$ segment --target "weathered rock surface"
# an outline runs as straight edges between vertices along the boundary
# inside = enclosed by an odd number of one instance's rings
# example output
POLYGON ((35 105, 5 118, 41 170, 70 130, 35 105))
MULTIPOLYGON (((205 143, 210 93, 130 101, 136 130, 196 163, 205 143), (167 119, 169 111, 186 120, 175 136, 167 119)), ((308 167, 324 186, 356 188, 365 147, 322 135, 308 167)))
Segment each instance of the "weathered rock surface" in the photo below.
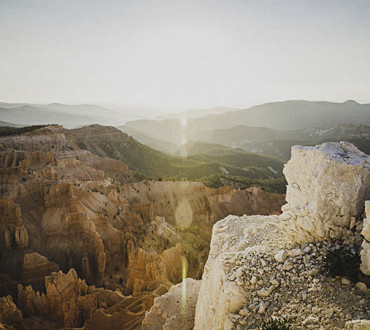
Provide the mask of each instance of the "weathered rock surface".
POLYGON ((363 221, 363 229, 361 233, 363 235, 364 239, 363 244, 362 242, 361 259, 361 270, 364 274, 369 275, 370 275, 370 201, 366 201, 365 204, 365 214, 366 216, 363 221))
POLYGON ((42 290, 44 282, 44 277, 51 274, 52 272, 56 272, 59 270, 59 266, 55 263, 50 261, 45 257, 35 252, 33 253, 28 253, 24 255, 24 259, 23 263, 22 272, 21 282, 25 284, 30 284, 35 289, 42 290))
POLYGON ((8 296, 0 298, 0 327, 2 322, 8 326, 13 326, 16 328, 18 328, 22 322, 22 314, 15 304, 14 303, 11 296, 8 296))
POLYGON ((193 329, 194 325, 195 309, 200 285, 200 281, 187 278, 180 283, 174 286, 165 294, 155 299, 154 304, 146 314, 142 324, 142 329, 149 330, 156 330, 169 329, 174 330, 193 329))
POLYGON ((366 330, 370 329, 370 320, 354 320, 346 323, 346 329, 351 330, 366 330))
POLYGON ((24 248, 28 246, 28 234, 23 224, 21 213, 19 205, 10 200, 0 199, 0 249, 20 249, 24 248))
POLYGON ((346 142, 339 143, 326 143, 313 147, 306 147, 296 146, 292 147, 292 156, 289 162, 284 166, 284 173, 288 182, 286 199, 288 204, 283 205, 284 217, 291 240, 299 243, 324 240, 328 238, 338 239, 346 236, 351 224, 351 218, 360 216, 363 209, 364 201, 369 197, 370 189, 370 157, 359 150, 351 144, 346 142))
MULTIPOLYGON (((370 157, 364 154, 348 143, 328 143, 315 147, 293 147, 292 158, 284 169, 288 182, 287 199, 288 204, 282 207, 284 212, 281 216, 246 216, 240 217, 230 216, 216 223, 213 228, 210 253, 204 271, 196 308, 195 329, 254 329, 260 327, 262 321, 272 317, 280 317, 285 316, 293 318, 295 329, 343 329, 351 326, 367 327, 370 310, 369 290, 364 282, 352 283, 348 278, 331 278, 321 269, 324 259, 328 253, 342 248, 351 251, 358 250, 362 240, 359 234, 362 228, 362 221, 359 221, 363 210, 363 203, 369 192, 370 166, 370 157), (348 323, 349 319, 357 322, 348 323)), ((370 248, 370 243, 366 240, 368 227, 366 218, 363 233, 365 238, 362 251, 362 270, 367 272, 370 248)))
POLYGON ((271 317, 290 317, 294 319, 294 328, 299 329, 344 329, 346 321, 353 319, 366 319, 370 313, 370 302, 368 298, 368 290, 359 286, 354 290, 352 285, 342 284, 341 280, 328 277, 321 271, 322 261, 328 251, 340 248, 339 242, 326 241, 321 243, 306 243, 300 246, 292 245, 287 238, 284 227, 279 216, 245 216, 241 217, 229 216, 214 225, 210 254, 205 268, 196 308, 195 329, 254 329, 259 327, 262 321, 271 317), (281 250, 287 251, 288 256, 284 262, 275 258, 281 250))
MULTIPOLYGON (((239 256, 248 256, 247 263, 257 259, 254 253, 269 251, 273 256, 279 251, 279 247, 283 245, 285 241, 283 234, 278 228, 279 217, 275 216, 266 217, 258 216, 245 216, 241 217, 229 216, 228 217, 216 223, 213 228, 210 253, 204 271, 196 308, 195 321, 195 329, 232 329, 232 323, 228 316, 229 314, 236 313, 245 303, 247 299, 247 293, 243 287, 244 285, 242 267, 240 272, 234 271, 235 259, 239 256), (272 235, 276 230, 278 234, 272 235)), ((265 292, 261 286, 260 290, 261 295, 265 295, 265 292)), ((270 292, 270 288, 266 292, 270 292)), ((254 282, 251 276, 251 281, 254 282)))
POLYGON ((135 296, 139 295, 140 293, 153 291, 163 284, 168 290, 172 285, 180 282, 182 274, 182 254, 181 245, 177 244, 176 246, 165 251, 161 254, 147 252, 140 248, 137 249, 131 252, 129 256, 125 294, 127 295, 131 294, 135 296))
POLYGON ((98 289, 92 286, 88 286, 85 281, 78 278, 74 269, 72 269, 66 274, 59 272, 45 277, 46 294, 33 291, 31 286, 24 287, 19 284, 18 291, 18 304, 27 317, 36 316, 43 316, 61 326, 68 327, 81 327, 99 307, 109 307, 119 303, 122 299, 122 295, 112 291, 103 289, 98 289))

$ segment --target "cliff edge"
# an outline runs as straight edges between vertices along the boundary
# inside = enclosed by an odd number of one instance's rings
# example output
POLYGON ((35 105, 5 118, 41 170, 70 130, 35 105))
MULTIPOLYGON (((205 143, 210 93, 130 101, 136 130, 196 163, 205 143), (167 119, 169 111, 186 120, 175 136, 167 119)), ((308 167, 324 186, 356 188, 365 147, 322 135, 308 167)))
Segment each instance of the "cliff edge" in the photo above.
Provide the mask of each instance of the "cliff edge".
MULTIPOLYGON (((213 229, 210 253, 205 267, 196 307, 195 329, 258 329, 266 319, 286 317, 291 321, 296 329, 370 329, 370 311, 369 290, 364 282, 368 281, 369 253, 367 249, 369 242, 363 239, 361 235, 363 224, 362 218, 365 200, 369 198, 370 186, 370 157, 348 143, 327 143, 314 147, 292 147, 292 159, 285 165, 284 171, 288 183, 286 199, 288 203, 282 207, 283 214, 279 216, 246 216, 240 217, 230 216, 216 223, 213 229), (324 265, 328 263, 328 256, 343 255, 357 255, 363 243, 361 272, 351 278, 344 276, 329 276, 324 265)), ((368 221, 365 220, 364 236, 368 235, 368 221)))

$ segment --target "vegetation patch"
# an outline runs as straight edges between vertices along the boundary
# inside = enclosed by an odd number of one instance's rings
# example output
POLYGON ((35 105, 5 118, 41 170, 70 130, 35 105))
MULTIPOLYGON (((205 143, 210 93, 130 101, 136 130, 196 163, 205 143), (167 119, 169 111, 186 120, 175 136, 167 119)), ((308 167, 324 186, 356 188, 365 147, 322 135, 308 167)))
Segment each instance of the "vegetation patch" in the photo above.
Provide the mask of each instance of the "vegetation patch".
POLYGON ((48 125, 33 125, 35 126, 19 127, 7 127, 9 126, 0 127, 0 136, 4 136, 17 135, 24 133, 33 131, 42 128, 48 125))
POLYGON ((323 263, 323 270, 328 274, 334 277, 337 276, 342 276, 346 277, 352 281, 352 282, 356 282, 360 273, 360 265, 361 261, 359 252, 357 251, 353 252, 345 248, 341 248, 333 251, 329 251, 325 257, 323 263))
POLYGON ((263 321, 259 328, 259 330, 285 330, 292 329, 293 319, 287 317, 283 317, 281 318, 271 318, 263 321))

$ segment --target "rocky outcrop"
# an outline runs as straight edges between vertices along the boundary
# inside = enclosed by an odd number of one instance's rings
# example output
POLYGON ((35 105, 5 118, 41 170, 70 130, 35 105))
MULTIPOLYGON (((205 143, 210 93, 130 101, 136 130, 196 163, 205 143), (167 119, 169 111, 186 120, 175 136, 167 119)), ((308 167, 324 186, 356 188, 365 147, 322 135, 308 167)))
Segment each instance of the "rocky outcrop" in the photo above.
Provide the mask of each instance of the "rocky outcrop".
POLYGON ((360 216, 363 210, 364 201, 370 196, 370 157, 359 150, 351 144, 346 142, 340 143, 326 143, 313 147, 306 147, 296 146, 292 147, 292 155, 290 161, 284 166, 284 173, 288 182, 286 198, 288 204, 283 207, 288 233, 292 240, 298 243, 324 240, 328 238, 337 239, 348 236, 352 219, 360 216))
POLYGON ((369 275, 370 275, 370 201, 366 201, 365 204, 365 215, 366 215, 363 221, 363 229, 361 233, 364 238, 362 245, 361 258, 361 270, 364 274, 369 275))
MULTIPOLYGON (((368 297, 369 290, 365 283, 359 282, 355 285, 347 278, 330 278, 322 268, 323 262, 328 254, 340 249, 351 251, 358 250, 362 240, 360 236, 362 222, 360 217, 363 210, 363 203, 369 191, 369 157, 346 143, 329 143, 314 147, 293 147, 292 158, 284 169, 288 181, 287 200, 288 204, 283 207, 284 213, 280 216, 246 216, 240 217, 230 216, 216 223, 212 231, 211 249, 204 271, 196 308, 195 329, 254 329, 260 327, 267 318, 292 317, 295 329, 342 329, 366 325, 370 309, 368 297)), ((368 230, 366 218, 363 233, 365 240, 362 252, 362 269, 366 271, 368 256, 366 247, 368 230)))
POLYGON ((23 224, 21 213, 19 205, 10 200, 0 199, 0 249, 20 249, 24 248, 28 246, 28 234, 23 224))
POLYGON ((145 292, 155 291, 160 286, 164 286, 168 290, 172 285, 180 282, 182 277, 182 252, 181 245, 178 244, 174 247, 166 250, 161 254, 147 252, 140 248, 135 250, 130 253, 129 258, 126 282, 125 294, 136 296, 145 292))
POLYGON ((59 270, 59 266, 55 263, 50 261, 45 257, 35 252, 33 253, 26 253, 24 256, 23 266, 22 269, 21 282, 24 284, 30 284, 35 289, 39 290, 43 289, 44 277, 50 274, 59 270))
POLYGON ((120 302, 123 296, 110 290, 98 289, 92 286, 88 286, 85 281, 78 278, 74 269, 72 269, 66 274, 59 272, 45 277, 46 294, 33 291, 31 286, 24 287, 19 284, 18 291, 18 302, 20 307, 24 312, 26 317, 37 316, 43 316, 61 326, 68 327, 82 327, 87 319, 100 307, 110 307, 120 302))
MULTIPOLYGON (((286 242, 282 233, 278 226, 279 220, 277 216, 264 217, 260 216, 245 216, 240 218, 233 216, 228 217, 216 223, 213 228, 210 253, 206 264, 204 270, 196 308, 195 323, 195 329, 231 329, 233 324, 231 319, 229 318, 230 314, 236 313, 246 302, 248 295, 244 286, 242 264, 249 264, 255 268, 259 254, 268 251, 272 255, 278 252, 279 247, 286 242), (236 258, 240 259, 236 264, 236 258), (240 272, 235 268, 241 268, 240 272), (275 232, 279 233, 271 236, 275 232)), ((251 277, 247 283, 253 287, 256 283, 251 277)), ((274 286, 270 283, 272 287, 268 286, 268 292, 273 290, 274 286)), ((268 280, 262 273, 258 277, 268 280)))
POLYGON ((355 290, 348 279, 335 279, 328 277, 321 269, 323 260, 328 252, 340 248, 340 244, 330 241, 292 245, 287 239, 285 231, 278 216, 250 216, 238 217, 230 216, 214 225, 210 254, 205 268, 196 308, 195 329, 231 329, 237 327, 244 329, 254 329, 260 327, 263 321, 272 317, 290 317, 294 319, 294 328, 299 329, 343 329, 348 319, 366 319, 370 312, 367 289, 364 283, 356 285, 355 290))
POLYGON ((195 309, 200 285, 200 281, 187 278, 180 283, 174 286, 165 294, 155 299, 154 304, 146 314, 142 324, 142 329, 149 330, 156 330, 169 329, 174 330, 193 329, 194 325, 195 309))
POLYGON ((7 296, 5 297, 0 298, 0 330, 1 328, 1 323, 3 323, 7 325, 18 329, 23 320, 21 311, 20 311, 14 303, 11 296, 7 296))

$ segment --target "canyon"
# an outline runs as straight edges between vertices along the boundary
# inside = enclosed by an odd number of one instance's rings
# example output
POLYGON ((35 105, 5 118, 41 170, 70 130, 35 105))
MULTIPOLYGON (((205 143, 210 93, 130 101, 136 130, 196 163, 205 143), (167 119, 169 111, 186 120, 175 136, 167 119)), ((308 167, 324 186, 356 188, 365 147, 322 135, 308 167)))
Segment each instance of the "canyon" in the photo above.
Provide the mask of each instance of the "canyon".
MULTIPOLYGON (((101 145, 90 139, 89 149, 81 144, 81 136, 87 134, 90 130, 68 130, 58 125, 49 125, 18 134, 0 136, 0 297, 0 322, 4 328, 36 329, 45 328, 49 329, 70 328, 101 329, 103 325, 115 329, 134 329, 140 327, 146 311, 152 306, 155 298, 165 294, 173 285, 182 281, 184 266, 188 276, 196 279, 201 277, 208 255, 213 224, 228 215, 259 214, 267 215, 279 211, 285 200, 284 195, 268 192, 257 187, 236 190, 228 186, 217 188, 206 187, 202 182, 144 180, 123 161, 102 152, 101 145)), ((110 135, 111 130, 94 125, 89 134, 106 136, 100 140, 116 139, 110 135)), ((132 139, 119 132, 124 138, 116 143, 131 143, 132 139)))

